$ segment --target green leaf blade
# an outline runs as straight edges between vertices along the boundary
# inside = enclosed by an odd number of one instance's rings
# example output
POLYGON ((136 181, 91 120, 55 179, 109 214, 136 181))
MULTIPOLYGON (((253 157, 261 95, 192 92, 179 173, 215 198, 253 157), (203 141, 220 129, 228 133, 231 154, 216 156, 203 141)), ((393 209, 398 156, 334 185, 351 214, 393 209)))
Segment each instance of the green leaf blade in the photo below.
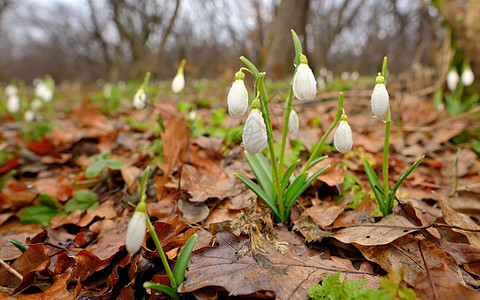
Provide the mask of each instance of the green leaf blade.
POLYGON ((177 284, 179 285, 184 281, 185 273, 188 263, 198 236, 197 234, 193 234, 188 240, 182 250, 175 266, 174 273, 174 277, 177 284))

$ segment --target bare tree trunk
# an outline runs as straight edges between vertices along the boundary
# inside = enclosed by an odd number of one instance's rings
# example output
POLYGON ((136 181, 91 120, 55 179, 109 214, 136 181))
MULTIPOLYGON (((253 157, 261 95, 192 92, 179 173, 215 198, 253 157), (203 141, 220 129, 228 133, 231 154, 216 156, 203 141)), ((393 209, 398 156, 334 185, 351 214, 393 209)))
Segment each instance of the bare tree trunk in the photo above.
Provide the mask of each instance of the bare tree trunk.
POLYGON ((294 48, 291 36, 290 30, 294 29, 301 39, 305 39, 305 21, 309 7, 309 0, 282 0, 278 8, 275 20, 273 24, 271 33, 272 39, 266 59, 266 71, 270 77, 276 79, 284 77, 288 74, 293 72, 294 52, 294 48))

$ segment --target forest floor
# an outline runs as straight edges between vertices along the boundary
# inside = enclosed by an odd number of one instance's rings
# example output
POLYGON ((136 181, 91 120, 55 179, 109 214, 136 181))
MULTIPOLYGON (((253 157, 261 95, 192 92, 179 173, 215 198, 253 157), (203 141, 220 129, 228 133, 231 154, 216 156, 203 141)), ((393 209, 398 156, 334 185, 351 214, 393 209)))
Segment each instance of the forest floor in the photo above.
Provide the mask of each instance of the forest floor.
MULTIPOLYGON (((0 267, 0 298, 43 299, 123 299, 162 298, 158 292, 143 288, 143 281, 169 282, 149 234, 139 252, 131 257, 125 249, 126 228, 138 201, 139 177, 148 165, 152 167, 147 189, 147 210, 172 266, 189 236, 197 232, 198 238, 180 292, 198 299, 215 299, 226 295, 284 299, 306 299, 308 288, 339 272, 342 280, 367 279, 366 287, 377 289, 389 271, 389 281, 399 289, 410 286, 421 299, 453 299, 460 294, 462 299, 477 299, 480 285, 480 171, 479 150, 480 112, 478 108, 456 115, 435 109, 432 96, 391 88, 392 122, 389 163, 390 185, 394 185, 403 172, 424 154, 425 158, 399 189, 394 214, 384 217, 378 211, 363 168, 362 157, 368 159, 380 178, 385 124, 371 115, 369 102, 372 85, 358 86, 345 92, 345 108, 353 134, 354 148, 345 156, 331 147, 333 132, 322 154, 329 156, 312 170, 331 165, 298 199, 287 222, 275 224, 269 211, 233 173, 238 172, 255 179, 240 145, 243 119, 234 119, 225 112, 229 82, 202 82, 189 86, 182 96, 173 95, 166 87, 151 89, 149 107, 140 111, 130 107, 135 88, 114 96, 105 96, 95 88, 68 87, 57 93, 51 110, 45 110, 43 121, 26 126, 4 113, 0 127, 0 175, 6 178, 0 193, 0 259, 7 264, 0 267), (121 163, 121 169, 102 167, 93 178, 87 178, 86 168, 99 160, 115 160, 121 163), (27 248, 24 253, 8 241, 17 240, 27 248), (403 277, 403 283, 394 281, 395 274, 403 277)), ((293 102, 300 119, 299 133, 288 135, 287 163, 301 157, 304 166, 310 151, 330 125, 335 115, 337 90, 321 93, 313 102, 293 102)), ((269 86, 274 137, 281 141, 282 98, 288 92, 284 86, 269 86)))

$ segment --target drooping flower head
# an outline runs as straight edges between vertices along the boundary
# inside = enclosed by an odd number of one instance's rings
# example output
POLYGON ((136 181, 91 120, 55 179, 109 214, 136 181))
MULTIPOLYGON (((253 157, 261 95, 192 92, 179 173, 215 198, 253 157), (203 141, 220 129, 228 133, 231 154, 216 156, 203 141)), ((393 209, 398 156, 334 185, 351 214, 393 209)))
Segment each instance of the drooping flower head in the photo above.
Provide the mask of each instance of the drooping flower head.
POLYGON ((452 69, 452 70, 449 71, 446 78, 448 89, 451 91, 455 91, 459 82, 459 76, 457 72, 457 71, 452 69))
POLYGON ((244 126, 242 138, 244 147, 246 151, 252 154, 261 152, 267 145, 267 132, 265 123, 263 118, 262 113, 259 108, 260 107, 258 99, 255 99, 252 104, 252 108, 249 114, 244 126))
POLYGON ((134 96, 133 101, 133 106, 137 109, 141 109, 145 108, 146 104, 146 94, 143 88, 140 88, 136 93, 134 96))
POLYGON ((290 112, 288 126, 288 130, 293 133, 294 133, 298 132, 299 126, 299 121, 298 116, 295 110, 292 108, 290 112))
POLYGON ((185 59, 182 59, 176 75, 172 81, 171 87, 173 92, 177 94, 178 93, 179 93, 184 89, 185 83, 184 72, 184 68, 186 61, 185 59))
POLYGON ((13 114, 13 113, 17 113, 20 109, 20 98, 18 97, 19 96, 15 94, 7 97, 7 104, 6 106, 8 111, 13 114))
POLYGON ((146 231, 146 217, 145 212, 136 210, 133 215, 128 225, 127 229, 125 246, 129 254, 132 255, 134 254, 140 249, 145 237, 146 231))
POLYGON ((12 85, 8 85, 5 89, 5 93, 7 97, 10 97, 18 94, 18 88, 16 86, 12 85))
POLYGON ((25 121, 29 123, 33 122, 35 119, 35 113, 31 110, 27 110, 26 112, 25 110, 24 117, 25 121))
POLYGON ((346 114, 343 114, 340 122, 334 136, 334 145, 337 150, 342 153, 347 153, 352 149, 353 143, 352 132, 351 128, 348 123, 346 114))
POLYGON ((245 75, 242 71, 238 71, 235 75, 235 80, 231 87, 227 97, 228 110, 229 114, 233 117, 238 118, 242 117, 245 113, 248 107, 248 92, 245 86, 244 79, 245 75))
POLYGON ((379 73, 376 79, 376 84, 373 92, 371 96, 371 109, 374 116, 381 119, 381 118, 385 117, 387 110, 389 106, 389 96, 385 84, 385 80, 383 76, 379 73))
POLYGON ((312 71, 308 65, 308 61, 305 55, 301 54, 300 56, 299 63, 293 81, 293 92, 296 98, 300 100, 312 100, 315 96, 317 92, 317 83, 315 79, 314 75, 312 71))
POLYGON ((465 86, 469 86, 473 83, 474 79, 474 74, 471 69, 472 68, 467 67, 463 72, 461 76, 461 80, 463 85, 465 86))

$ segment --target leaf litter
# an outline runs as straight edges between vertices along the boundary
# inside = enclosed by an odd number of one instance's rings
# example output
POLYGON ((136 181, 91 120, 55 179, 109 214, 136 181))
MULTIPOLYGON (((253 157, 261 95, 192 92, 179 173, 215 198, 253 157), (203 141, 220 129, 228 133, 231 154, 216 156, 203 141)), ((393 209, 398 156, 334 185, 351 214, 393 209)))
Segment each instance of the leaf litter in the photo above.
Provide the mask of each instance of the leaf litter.
MULTIPOLYGON (((373 121, 362 104, 351 106, 349 121, 354 132, 355 150, 347 157, 328 151, 329 158, 323 162, 333 165, 307 189, 292 209, 292 219, 286 224, 276 224, 268 210, 259 204, 253 194, 233 177, 233 170, 253 177, 238 143, 227 150, 224 138, 205 135, 191 137, 191 122, 167 99, 152 103, 150 110, 121 113, 137 122, 151 122, 144 129, 135 128, 119 115, 106 118, 92 101, 84 101, 67 116, 51 120, 58 126, 37 143, 28 144, 6 123, 1 124, 1 138, 22 151, 0 167, 2 175, 12 169, 18 170, 17 175, 6 180, 0 195, 0 258, 23 279, 13 276, 11 270, 0 266, 0 298, 49 299, 75 299, 79 297, 122 298, 158 296, 156 292, 143 289, 142 284, 146 280, 168 283, 151 238, 147 235, 140 252, 130 258, 124 247, 125 233, 139 187, 137 178, 148 163, 157 166, 148 185, 148 211, 169 259, 173 265, 187 239, 196 232, 199 236, 186 273, 186 280, 178 289, 182 292, 192 292, 195 297, 227 295, 285 299, 305 299, 309 287, 340 271, 342 279, 367 279, 369 288, 378 288, 380 280, 388 270, 406 268, 402 280, 415 289, 418 297, 425 298, 453 299, 458 294, 464 299, 478 299, 480 268, 479 215, 478 154, 467 148, 462 149, 457 165, 458 189, 453 196, 455 174, 452 167, 456 154, 449 142, 466 130, 479 130, 474 118, 448 117, 432 108, 433 102, 414 95, 405 98, 400 107, 402 126, 392 126, 392 154, 389 163, 392 178, 398 178, 407 165, 426 152, 427 157, 422 165, 412 173, 399 192, 395 214, 381 219, 376 214, 360 158, 366 156, 379 173, 383 140, 379 134, 382 124, 373 121), (91 190, 98 195, 98 207, 91 209, 76 209, 69 213, 56 215, 45 225, 23 224, 18 220, 24 208, 39 204, 39 194, 51 195, 64 207, 79 188, 91 190), (110 170, 93 179, 86 178, 84 171, 96 155, 110 152, 122 165, 122 170, 110 170), (354 192, 339 200, 341 186, 349 172, 360 179, 360 188, 368 192, 356 208, 350 206, 354 192), (158 138, 162 143, 161 159, 153 160, 150 148, 158 138), (17 240, 28 248, 24 253, 10 243, 9 239, 17 240), (162 119, 164 131, 155 132, 157 117, 162 119)), ((333 105, 298 106, 294 109, 302 115, 299 138, 307 150, 325 130, 326 122, 317 127, 310 124, 320 114, 332 119, 334 109, 333 105)), ((197 110, 209 126, 211 113, 208 107, 197 110)), ((272 112, 281 116, 281 103, 272 103, 272 112)))

